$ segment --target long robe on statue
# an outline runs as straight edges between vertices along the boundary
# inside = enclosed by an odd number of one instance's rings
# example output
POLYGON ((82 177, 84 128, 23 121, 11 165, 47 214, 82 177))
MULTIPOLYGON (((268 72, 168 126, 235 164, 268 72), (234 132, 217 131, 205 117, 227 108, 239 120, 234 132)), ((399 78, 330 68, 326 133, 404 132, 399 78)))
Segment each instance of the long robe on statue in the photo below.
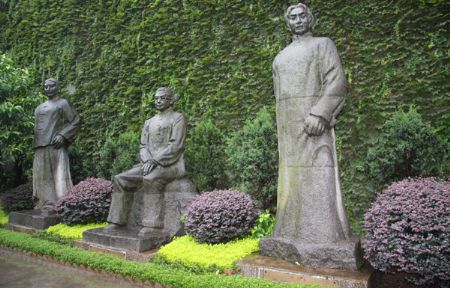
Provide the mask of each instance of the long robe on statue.
POLYGON ((313 37, 310 32, 299 39, 295 40, 277 55, 273 63, 273 77, 275 94, 279 150, 279 166, 277 220, 273 236, 293 240, 297 243, 333 243, 348 239, 348 226, 344 211, 337 172, 336 151, 333 127, 336 122, 335 118, 342 108, 346 91, 346 81, 335 45, 328 37, 313 37), (321 136, 309 136, 305 131, 305 119, 311 115, 320 117, 330 123, 321 136))
POLYGON ((66 99, 59 98, 55 100, 48 100, 37 107, 35 111, 35 121, 33 147, 34 151, 33 172, 33 195, 39 200, 35 208, 41 208, 46 205, 51 205, 66 195, 72 186, 67 147, 74 138, 80 128, 80 119, 76 111, 66 99), (64 137, 66 144, 57 150, 51 143, 56 135, 64 137))

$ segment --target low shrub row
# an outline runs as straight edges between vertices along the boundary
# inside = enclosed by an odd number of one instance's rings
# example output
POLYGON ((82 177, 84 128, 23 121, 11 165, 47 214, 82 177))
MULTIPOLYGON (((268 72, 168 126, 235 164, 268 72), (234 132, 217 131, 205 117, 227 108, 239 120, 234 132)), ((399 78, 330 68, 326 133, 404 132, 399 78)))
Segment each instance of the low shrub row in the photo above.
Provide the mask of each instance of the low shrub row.
POLYGON ((193 237, 189 236, 181 236, 183 237, 176 238, 168 244, 160 248, 157 254, 172 264, 178 262, 187 267, 192 267, 196 270, 210 270, 210 271, 227 269, 232 270, 236 268, 234 261, 238 260, 255 252, 259 251, 259 241, 256 239, 248 238, 236 240, 223 244, 214 244, 214 245, 203 243, 204 244, 197 243, 193 237))
POLYGON ((106 223, 101 223, 79 224, 71 226, 70 226, 66 224, 61 223, 50 227, 46 230, 47 233, 52 234, 58 236, 62 238, 71 239, 82 239, 82 236, 83 232, 89 229, 101 228, 106 226, 108 224, 106 223))
POLYGON ((32 253, 39 255, 48 256, 58 260, 73 264, 86 266, 91 268, 121 275, 135 279, 159 283, 164 286, 173 287, 199 288, 203 287, 207 288, 212 287, 253 287, 270 288, 295 287, 312 288, 318 286, 312 285, 293 285, 278 283, 255 279, 251 279, 238 275, 227 276, 210 273, 197 275, 185 269, 176 269, 152 263, 143 263, 133 262, 117 258, 113 256, 96 253, 40 239, 33 238, 31 235, 0 229, 0 245, 32 253))

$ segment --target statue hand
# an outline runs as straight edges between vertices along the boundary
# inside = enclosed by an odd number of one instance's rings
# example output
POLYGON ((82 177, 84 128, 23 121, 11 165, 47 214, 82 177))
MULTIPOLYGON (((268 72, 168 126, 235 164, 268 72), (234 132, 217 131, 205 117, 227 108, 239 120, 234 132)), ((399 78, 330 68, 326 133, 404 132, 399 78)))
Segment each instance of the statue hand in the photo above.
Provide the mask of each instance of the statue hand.
POLYGON ((311 115, 306 118, 305 123, 305 132, 310 136, 319 136, 323 134, 327 125, 326 121, 321 118, 316 116, 311 115))
POLYGON ((151 160, 143 164, 142 171, 144 176, 147 175, 157 166, 154 160, 151 160))
POLYGON ((65 138, 59 134, 55 136, 52 140, 51 145, 52 145, 57 149, 61 148, 65 143, 65 138))

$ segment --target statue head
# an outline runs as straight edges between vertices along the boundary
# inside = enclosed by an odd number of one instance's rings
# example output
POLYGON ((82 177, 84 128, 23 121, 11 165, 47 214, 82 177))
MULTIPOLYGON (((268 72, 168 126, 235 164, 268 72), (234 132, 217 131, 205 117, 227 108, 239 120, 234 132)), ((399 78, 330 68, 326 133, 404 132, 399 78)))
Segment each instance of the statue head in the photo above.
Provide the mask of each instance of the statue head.
POLYGON ((44 85, 44 90, 46 94, 49 98, 53 98, 58 94, 59 82, 57 79, 51 78, 49 78, 45 80, 44 85))
POLYGON ((173 92, 170 88, 166 87, 162 87, 158 88, 155 94, 155 106, 157 110, 163 111, 167 109, 173 105, 177 99, 173 92))
POLYGON ((288 7, 285 16, 286 21, 288 27, 294 35, 302 35, 306 33, 311 31, 315 20, 313 15, 308 7, 305 4, 300 3, 293 5, 288 7))

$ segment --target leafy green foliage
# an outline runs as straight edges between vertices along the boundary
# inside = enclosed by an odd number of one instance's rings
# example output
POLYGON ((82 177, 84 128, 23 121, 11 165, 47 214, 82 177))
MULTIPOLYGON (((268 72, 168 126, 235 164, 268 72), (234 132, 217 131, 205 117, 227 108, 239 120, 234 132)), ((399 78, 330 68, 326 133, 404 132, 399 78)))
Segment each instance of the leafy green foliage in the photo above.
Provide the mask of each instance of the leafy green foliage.
POLYGON ((32 89, 33 83, 33 76, 28 69, 21 68, 8 56, 0 53, 0 125, 0 190, 6 189, 17 185, 26 180, 27 176, 26 171, 31 168, 31 164, 32 154, 31 145, 33 137, 33 130, 34 122, 33 113, 36 106, 43 101, 44 97, 32 89))
POLYGON ((256 279, 251 279, 238 275, 227 276, 210 273, 197 275, 185 269, 178 269, 151 263, 143 263, 127 261, 113 256, 87 251, 82 249, 69 246, 32 237, 31 235, 9 231, 0 228, 0 245, 21 250, 39 255, 44 255, 71 264, 87 266, 93 269, 97 269, 127 277, 158 283, 164 286, 187 288, 206 288, 213 287, 222 288, 241 287, 245 288, 249 287, 268 288, 295 287, 312 288, 318 286, 314 285, 293 285, 278 283, 256 279))
POLYGON ((85 224, 69 225, 61 223, 55 225, 48 228, 47 228, 46 232, 50 234, 56 235, 62 238, 71 239, 82 239, 82 236, 83 232, 89 229, 101 228, 106 226, 108 224, 106 223, 93 223, 85 224))
POLYGON ((225 188, 226 180, 226 176, 224 171, 225 163, 225 137, 221 131, 217 128, 211 120, 207 119, 198 122, 197 126, 193 129, 187 141, 185 155, 188 168, 187 170, 192 173, 194 182, 197 188, 200 192, 207 191, 211 191, 215 189, 225 188))
MULTIPOLYGON (((12 0, 0 6, 0 49, 8 52, 19 65, 33 68, 36 88, 48 75, 60 78, 63 87, 73 87, 73 94, 62 91, 81 114, 83 128, 74 146, 78 149, 76 170, 72 169, 72 174, 79 180, 94 175, 100 149, 111 130, 117 135, 125 131, 139 132, 144 120, 155 113, 149 97, 160 85, 171 85, 178 94, 183 95, 177 105, 193 126, 202 119, 210 119, 224 134, 236 131, 263 106, 274 107, 271 64, 276 54, 289 43, 290 35, 286 28, 283 15, 288 5, 296 2, 284 0, 220 1, 174 1, 24 1, 12 0)), ((336 133, 340 143, 339 158, 345 202, 353 228, 357 229, 365 209, 369 206, 375 188, 370 185, 363 168, 368 147, 377 136, 383 124, 393 112, 406 105, 415 104, 427 123, 432 123, 442 137, 450 136, 448 27, 448 4, 442 0, 398 1, 328 1, 310 0, 309 5, 318 20, 313 33, 318 36, 328 36, 335 42, 343 63, 349 86, 345 107, 338 120, 336 133)))
POLYGON ((41 230, 43 231, 37 231, 32 234, 32 237, 38 239, 40 239, 57 243, 70 246, 73 247, 74 245, 74 239, 69 238, 65 238, 59 235, 51 233, 49 233, 45 230, 41 230))
POLYGON ((267 109, 261 109, 256 115, 255 119, 247 121, 241 130, 234 133, 230 138, 227 144, 226 150, 227 156, 227 170, 232 187, 250 194, 260 208, 274 210, 276 205, 278 157, 276 129, 272 116, 267 109))
POLYGON ((196 242, 195 238, 191 236, 182 236, 163 246, 158 250, 157 254, 163 257, 170 262, 179 262, 188 267, 193 266, 199 266, 205 269, 209 268, 221 270, 226 269, 235 269, 236 267, 234 262, 255 252, 259 251, 259 241, 255 239, 249 238, 234 240, 224 244, 216 244, 212 245, 204 243, 202 244, 196 242))
POLYGON ((100 151, 100 160, 97 166, 97 175, 106 179, 112 179, 116 175, 129 169, 138 162, 138 158, 140 138, 135 132, 126 132, 116 137, 108 136, 100 151))
POLYGON ((272 214, 271 215, 269 210, 266 210, 266 211, 260 214, 256 222, 256 226, 252 229, 251 233, 251 237, 254 238, 259 239, 266 236, 270 236, 272 234, 274 225, 275 223, 275 218, 272 214))
POLYGON ((415 109, 411 107, 408 112, 398 111, 384 125, 377 142, 368 150, 366 166, 369 176, 374 182, 377 187, 383 188, 383 186, 408 177, 424 177, 428 176, 445 177, 450 175, 450 146, 446 141, 433 132, 433 128, 428 124, 424 123, 420 115, 415 109))

